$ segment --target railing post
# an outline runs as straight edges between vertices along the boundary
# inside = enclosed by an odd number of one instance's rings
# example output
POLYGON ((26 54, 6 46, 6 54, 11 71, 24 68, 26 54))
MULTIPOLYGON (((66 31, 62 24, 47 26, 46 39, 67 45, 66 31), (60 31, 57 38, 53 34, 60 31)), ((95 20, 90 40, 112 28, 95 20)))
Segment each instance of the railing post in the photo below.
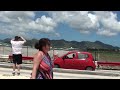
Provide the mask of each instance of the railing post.
POLYGON ((28 45, 27 47, 27 58, 28 56, 28 45))
POLYGON ((3 56, 4 54, 4 44, 3 46, 3 56))

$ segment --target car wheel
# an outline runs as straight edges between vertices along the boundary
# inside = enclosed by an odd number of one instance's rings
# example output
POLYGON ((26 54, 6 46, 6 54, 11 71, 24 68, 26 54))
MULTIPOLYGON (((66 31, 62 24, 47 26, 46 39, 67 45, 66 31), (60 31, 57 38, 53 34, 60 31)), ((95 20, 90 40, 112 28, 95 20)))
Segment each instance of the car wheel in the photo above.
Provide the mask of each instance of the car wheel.
POLYGON ((93 68, 91 67, 87 67, 86 70, 93 71, 93 68))
POLYGON ((54 68, 60 68, 59 65, 54 65, 54 68))

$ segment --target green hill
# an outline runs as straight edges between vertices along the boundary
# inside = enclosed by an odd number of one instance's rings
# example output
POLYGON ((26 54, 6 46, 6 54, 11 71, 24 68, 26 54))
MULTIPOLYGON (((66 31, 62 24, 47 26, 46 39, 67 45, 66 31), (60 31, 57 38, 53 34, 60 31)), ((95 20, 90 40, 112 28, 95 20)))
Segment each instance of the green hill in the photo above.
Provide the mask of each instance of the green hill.
MULTIPOLYGON (((92 48, 95 49, 93 48, 102 49, 119 49, 119 47, 116 47, 111 45, 105 44, 99 41, 92 42, 88 41, 80 41, 82 42, 74 41, 67 41, 63 39, 59 40, 51 40, 52 47, 53 45, 55 49, 56 48, 72 48, 70 47, 75 48, 79 48, 77 49, 83 50, 87 48, 92 48)), ((27 43, 26 41, 25 46, 29 46, 34 47, 34 44, 39 40, 35 39, 30 39, 32 40, 27 40, 27 43)), ((0 42, 10 44, 10 39, 8 38, 7 39, 1 40, 0 41, 0 42)))

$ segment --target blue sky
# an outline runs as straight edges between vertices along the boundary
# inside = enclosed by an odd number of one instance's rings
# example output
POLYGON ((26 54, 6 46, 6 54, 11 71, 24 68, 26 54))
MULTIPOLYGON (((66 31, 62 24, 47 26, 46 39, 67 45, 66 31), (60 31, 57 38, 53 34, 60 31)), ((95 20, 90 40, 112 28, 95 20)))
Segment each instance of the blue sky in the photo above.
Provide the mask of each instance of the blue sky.
POLYGON ((120 34, 120 13, 119 11, 111 12, 113 11, 98 12, 94 12, 93 17, 87 17, 90 15, 87 15, 92 13, 88 12, 83 13, 79 12, 69 12, 71 11, 65 12, 54 12, 56 11, 50 12, 43 12, 45 11, 39 12, 41 11, 37 12, 7 12, 1 11, 0 13, 0 26, 1 30, 0 35, 0 39, 9 38, 13 37, 18 34, 18 35, 22 35, 23 37, 31 39, 32 38, 37 38, 37 39, 45 37, 56 40, 59 39, 64 39, 70 41, 74 40, 75 41, 91 41, 93 42, 98 40, 103 42, 107 44, 109 44, 120 47, 120 40, 119 42, 120 34), (8 27, 6 24, 6 23, 10 24, 8 27), (93 19, 93 23, 91 22, 93 19), (1 20, 2 17, 3 20, 1 20), (28 26, 28 27, 25 26, 29 25, 28 26), (41 25, 41 27, 38 26, 41 25), (98 26, 96 25, 99 24, 98 26))

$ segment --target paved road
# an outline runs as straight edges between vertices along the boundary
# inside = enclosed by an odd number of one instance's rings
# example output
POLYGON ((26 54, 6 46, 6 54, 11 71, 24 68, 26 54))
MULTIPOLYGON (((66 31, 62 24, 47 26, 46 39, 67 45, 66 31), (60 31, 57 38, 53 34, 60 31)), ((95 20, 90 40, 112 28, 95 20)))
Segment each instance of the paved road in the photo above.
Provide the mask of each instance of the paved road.
MULTIPOLYGON (((120 75, 119 77, 117 76, 103 76, 95 75, 81 74, 77 74, 63 73, 54 72, 54 79, 120 79, 120 75)), ((31 70, 21 70, 21 75, 19 76, 12 76, 11 71, 12 73, 12 69, 6 68, 0 68, 0 79, 29 79, 30 77, 31 70)))

